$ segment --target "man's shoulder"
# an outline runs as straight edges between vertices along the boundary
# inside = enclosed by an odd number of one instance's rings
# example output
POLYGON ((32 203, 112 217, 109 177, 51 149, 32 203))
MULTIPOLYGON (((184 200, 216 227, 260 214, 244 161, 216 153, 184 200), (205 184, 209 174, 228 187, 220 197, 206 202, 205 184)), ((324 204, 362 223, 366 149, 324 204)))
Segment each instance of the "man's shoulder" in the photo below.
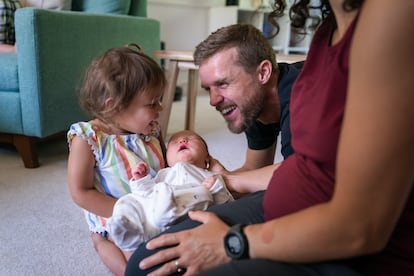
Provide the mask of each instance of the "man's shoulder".
POLYGON ((290 98, 291 90, 293 84, 298 76, 299 75, 301 66, 303 66, 303 62, 298 62, 301 64, 292 63, 294 64, 283 63, 279 63, 280 75, 278 83, 278 93, 281 101, 284 102, 286 97, 286 100, 290 98))
POLYGON ((279 70, 281 75, 280 80, 281 80, 284 78, 288 78, 292 77, 296 78, 297 76, 300 72, 301 71, 304 64, 304 61, 300 61, 292 63, 288 63, 282 62, 278 63, 279 70))

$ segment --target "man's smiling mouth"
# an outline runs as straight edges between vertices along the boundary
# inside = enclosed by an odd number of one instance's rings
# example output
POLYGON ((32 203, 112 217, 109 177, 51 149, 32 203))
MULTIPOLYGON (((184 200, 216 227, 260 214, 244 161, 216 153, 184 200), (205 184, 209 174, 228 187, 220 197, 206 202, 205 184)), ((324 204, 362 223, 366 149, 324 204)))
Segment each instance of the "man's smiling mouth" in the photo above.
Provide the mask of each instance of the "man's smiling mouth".
POLYGON ((225 108, 224 108, 220 111, 223 116, 226 116, 227 115, 237 108, 237 106, 235 105, 231 105, 233 106, 229 106, 225 108))

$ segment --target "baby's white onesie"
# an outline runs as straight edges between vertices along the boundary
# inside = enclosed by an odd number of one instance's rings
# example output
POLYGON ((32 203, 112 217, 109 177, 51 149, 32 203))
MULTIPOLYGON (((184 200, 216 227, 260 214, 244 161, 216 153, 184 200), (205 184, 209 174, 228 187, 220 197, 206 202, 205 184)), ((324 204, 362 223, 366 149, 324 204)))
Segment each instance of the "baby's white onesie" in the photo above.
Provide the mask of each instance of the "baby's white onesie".
POLYGON ((184 216, 191 210, 206 210, 211 204, 219 204, 234 200, 231 194, 227 189, 221 176, 187 163, 180 162, 172 167, 161 169, 155 177, 148 175, 141 179, 137 180, 131 180, 129 184, 132 192, 118 199, 114 207, 112 216, 108 221, 108 231, 117 246, 126 251, 133 251, 142 243, 157 235, 167 228, 178 219, 184 216), (209 176, 214 176, 216 180, 213 186, 209 189, 205 188, 201 183, 209 176))

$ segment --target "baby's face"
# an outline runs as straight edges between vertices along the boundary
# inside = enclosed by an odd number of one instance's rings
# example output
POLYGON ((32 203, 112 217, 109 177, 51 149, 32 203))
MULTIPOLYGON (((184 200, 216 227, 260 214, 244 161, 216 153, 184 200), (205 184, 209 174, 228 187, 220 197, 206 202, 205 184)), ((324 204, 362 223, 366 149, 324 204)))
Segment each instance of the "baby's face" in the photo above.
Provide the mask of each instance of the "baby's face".
POLYGON ((192 131, 186 130, 175 133, 170 139, 167 146, 167 162, 170 167, 174 166, 178 162, 187 162, 197 166, 201 168, 206 168, 208 163, 209 156, 206 145, 201 137, 192 131))

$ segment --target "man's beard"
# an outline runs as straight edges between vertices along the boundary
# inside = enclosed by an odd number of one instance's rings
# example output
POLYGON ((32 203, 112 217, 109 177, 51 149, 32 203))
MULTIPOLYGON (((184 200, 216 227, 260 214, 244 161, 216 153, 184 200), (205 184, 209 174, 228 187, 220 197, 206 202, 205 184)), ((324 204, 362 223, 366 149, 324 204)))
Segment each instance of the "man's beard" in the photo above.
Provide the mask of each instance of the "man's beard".
POLYGON ((263 93, 259 90, 257 94, 249 98, 243 103, 238 107, 240 111, 241 120, 240 124, 236 125, 228 121, 228 127, 230 131, 237 134, 245 131, 252 126, 259 116, 262 111, 264 105, 265 97, 263 93))

